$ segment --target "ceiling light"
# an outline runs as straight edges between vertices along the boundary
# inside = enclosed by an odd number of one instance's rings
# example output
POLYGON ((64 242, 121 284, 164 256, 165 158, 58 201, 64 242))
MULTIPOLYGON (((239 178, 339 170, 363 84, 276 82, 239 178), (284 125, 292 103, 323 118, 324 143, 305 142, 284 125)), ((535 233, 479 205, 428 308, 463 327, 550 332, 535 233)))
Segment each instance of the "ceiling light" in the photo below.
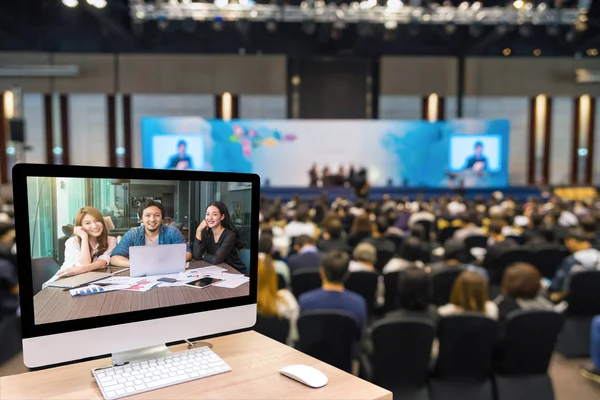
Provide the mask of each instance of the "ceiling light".
POLYGON ((75 7, 78 5, 78 0, 62 0, 62 3, 66 6, 70 8, 74 8, 75 7))
POLYGON ((524 7, 524 1, 522 0, 515 0, 513 3, 513 7, 518 10, 524 7))
POLYGON ((503 53, 504 56, 509 56, 512 52, 510 48, 505 48, 502 53, 503 53))

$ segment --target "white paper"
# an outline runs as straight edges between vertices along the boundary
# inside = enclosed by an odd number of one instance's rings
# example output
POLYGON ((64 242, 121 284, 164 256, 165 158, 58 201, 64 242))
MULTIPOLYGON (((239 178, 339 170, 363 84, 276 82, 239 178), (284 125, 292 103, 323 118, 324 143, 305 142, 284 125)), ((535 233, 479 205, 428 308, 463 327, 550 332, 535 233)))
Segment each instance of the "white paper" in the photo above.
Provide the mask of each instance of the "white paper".
POLYGON ((94 282, 94 284, 103 285, 101 284, 110 285, 126 285, 131 286, 144 279, 143 277, 138 277, 118 276, 111 276, 113 277, 106 278, 102 280, 94 282))
POLYGON ((79 288, 73 289, 69 291, 72 296, 82 296, 95 294, 118 290, 123 290, 129 287, 129 285, 122 285, 100 286, 94 284, 79 288))
POLYGON ((197 268, 185 271, 186 272, 179 273, 178 280, 189 280, 189 279, 193 280, 201 278, 208 276, 215 278, 221 278, 221 274, 227 269, 216 266, 208 266, 210 267, 197 268))
POLYGON ((133 285, 123 289, 123 290, 140 292, 144 292, 149 290, 158 285, 156 284, 158 283, 144 279, 140 281, 133 285))
POLYGON ((159 280, 157 279, 165 278, 169 278, 179 280, 180 276, 181 273, 174 273, 170 274, 166 274, 158 275, 147 276, 141 279, 145 279, 152 282, 156 282, 159 280))
POLYGON ((249 278, 241 274, 222 273, 221 278, 225 280, 214 285, 213 286, 225 288, 235 288, 239 286, 244 284, 249 281, 249 278))

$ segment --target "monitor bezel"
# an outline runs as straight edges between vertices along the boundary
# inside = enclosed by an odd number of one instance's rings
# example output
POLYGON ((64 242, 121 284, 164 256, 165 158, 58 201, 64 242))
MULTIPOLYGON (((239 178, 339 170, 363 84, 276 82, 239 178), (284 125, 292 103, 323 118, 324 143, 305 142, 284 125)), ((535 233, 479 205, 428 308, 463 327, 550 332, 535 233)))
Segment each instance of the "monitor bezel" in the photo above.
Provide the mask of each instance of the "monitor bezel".
POLYGON ((247 305, 256 304, 257 292, 257 268, 260 186, 260 177, 256 174, 195 171, 181 171, 128 168, 31 164, 20 163, 13 166, 12 175, 17 253, 18 271, 20 286, 21 320, 23 339, 113 326, 163 318, 186 315, 247 305), (252 184, 251 193, 251 229, 249 279, 249 295, 232 298, 122 313, 36 325, 34 317, 33 288, 29 220, 27 177, 74 178, 133 179, 182 181, 231 182, 248 182, 252 184))

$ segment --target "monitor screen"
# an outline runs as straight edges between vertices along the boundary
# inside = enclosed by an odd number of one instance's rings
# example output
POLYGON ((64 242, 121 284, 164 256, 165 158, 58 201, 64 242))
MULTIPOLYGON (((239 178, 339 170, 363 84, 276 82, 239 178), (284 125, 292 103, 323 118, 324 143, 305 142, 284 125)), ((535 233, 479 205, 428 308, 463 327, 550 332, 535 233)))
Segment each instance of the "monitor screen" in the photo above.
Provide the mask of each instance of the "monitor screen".
POLYGON ((470 134, 458 134, 450 136, 449 163, 449 170, 453 172, 461 172, 466 169, 473 168, 475 163, 481 162, 480 166, 490 172, 499 172, 503 166, 501 161, 502 153, 501 149, 502 141, 499 135, 486 134, 484 135, 470 134))
MULTIPOLYGON (((45 166, 18 164, 13 171, 17 241, 20 274, 24 339, 119 325, 204 314, 256 303, 256 258, 258 222, 258 176, 250 174, 230 174, 187 171, 163 171, 85 167, 45 166), (204 278, 215 278, 214 284, 199 287, 189 284, 204 278)), ((192 337, 182 332, 157 338, 159 343, 201 336, 203 331, 217 333, 224 330, 222 323, 231 327, 231 320, 221 323, 218 315, 212 314, 212 326, 196 329, 192 337)), ((125 346, 116 346, 108 352, 123 351, 125 346)))

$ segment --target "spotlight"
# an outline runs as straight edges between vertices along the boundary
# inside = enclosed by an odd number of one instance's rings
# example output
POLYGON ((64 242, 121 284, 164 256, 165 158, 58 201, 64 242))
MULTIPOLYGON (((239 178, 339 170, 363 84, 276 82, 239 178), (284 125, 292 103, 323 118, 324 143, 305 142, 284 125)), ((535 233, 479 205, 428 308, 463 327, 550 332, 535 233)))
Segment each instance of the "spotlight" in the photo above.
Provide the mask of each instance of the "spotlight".
POLYGON ((223 31, 223 25, 222 18, 220 17, 218 17, 213 21, 212 26, 213 30, 219 32, 223 31))
POLYGON ((449 23, 444 25, 444 29, 447 34, 450 35, 454 34, 455 33, 457 29, 456 24, 455 24, 451 22, 449 23))
POLYGON ((505 48, 502 53, 504 56, 508 56, 511 55, 512 52, 510 48, 505 48))
POLYGON ((187 18, 182 21, 182 27, 183 31, 188 33, 192 33, 195 31, 196 27, 196 23, 194 19, 190 18, 187 18))
POLYGON ((360 7, 362 9, 370 9, 376 6, 377 4, 377 0, 363 0, 362 2, 361 0, 360 7))
POLYGON ((515 0, 513 3, 513 7, 518 10, 520 10, 525 4, 523 0, 515 0))
POLYGON ((74 8, 74 7, 78 6, 78 0, 62 0, 62 3, 66 6, 70 8, 74 8))
POLYGON ((474 24, 469 26, 469 31, 470 35, 474 37, 477 37, 481 36, 482 32, 482 26, 479 24, 474 24))
POLYGON ((567 42, 572 42, 576 39, 577 35, 575 31, 571 30, 570 29, 568 33, 567 31, 565 38, 567 42))
POLYGON ((302 24, 302 30, 306 35, 310 35, 309 36, 314 34, 316 30, 316 24, 312 21, 303 21, 302 24))
POLYGON ((265 25, 266 29, 268 32, 273 33, 277 31, 277 23, 274 21, 267 21, 265 25))
POLYGON ((386 7, 391 10, 396 10, 402 8, 404 4, 403 3, 401 0, 387 0, 386 7))
POLYGON ((227 6, 229 2, 228 0, 214 0, 214 5, 220 8, 223 8, 227 6))
POLYGON ((397 21, 393 20, 388 20, 384 22, 384 26, 386 29, 387 30, 394 30, 396 29, 398 25, 397 21))
POLYGON ((163 31, 167 29, 169 24, 169 22, 163 17, 159 17, 157 21, 157 25, 159 29, 163 31))
POLYGON ((250 24, 248 21, 240 19, 235 22, 235 26, 238 31, 242 36, 246 36, 248 33, 250 29, 250 24))
POLYGON ((540 49, 535 49, 533 52, 534 56, 538 57, 538 55, 539 57, 542 53, 540 49))
POLYGON ((505 35, 508 31, 508 26, 504 24, 501 24, 496 26, 496 32, 500 35, 505 35))
POLYGON ((523 37, 527 37, 531 36, 532 32, 532 29, 530 25, 522 25, 520 26, 519 27, 519 32, 523 37))
POLYGON ((373 36, 373 29, 372 24, 368 23, 358 23, 356 28, 359 35, 359 36, 364 37, 369 37, 373 36))

